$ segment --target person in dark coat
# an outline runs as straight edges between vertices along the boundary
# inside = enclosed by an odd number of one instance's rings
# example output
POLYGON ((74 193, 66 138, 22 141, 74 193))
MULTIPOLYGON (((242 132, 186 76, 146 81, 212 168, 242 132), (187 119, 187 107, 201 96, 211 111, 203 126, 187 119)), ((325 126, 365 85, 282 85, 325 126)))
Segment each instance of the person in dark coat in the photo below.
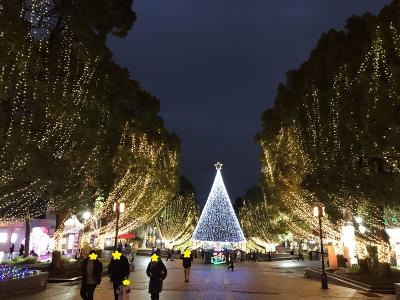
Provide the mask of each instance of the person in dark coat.
POLYGON ((113 256, 110 262, 108 271, 110 276, 110 278, 113 283, 113 285, 115 300, 118 300, 118 292, 119 288, 122 284, 123 280, 129 277, 130 271, 130 267, 128 259, 122 253, 122 248, 118 247, 117 251, 113 253, 113 255, 113 256), (114 255, 116 252, 117 254, 118 255, 114 255))
POLYGON ((93 300, 93 296, 96 286, 100 284, 102 275, 103 268, 102 264, 97 257, 97 254, 95 250, 91 250, 88 257, 83 260, 81 264, 82 279, 82 283, 80 293, 82 299, 87 300, 93 300))
POLYGON ((224 253, 225 261, 226 264, 229 265, 229 253, 227 249, 224 253))
POLYGON ((163 284, 163 279, 164 281, 167 276, 167 270, 165 266, 157 252, 153 252, 151 256, 151 260, 148 265, 146 272, 147 276, 150 278, 149 285, 149 292, 151 295, 151 299, 154 300, 158 300, 159 298, 159 293, 161 293, 163 284))
POLYGON ((20 247, 19 252, 19 256, 23 256, 24 254, 25 249, 24 244, 21 244, 20 247))
POLYGON ((172 260, 172 253, 171 249, 168 249, 167 253, 167 257, 166 261, 170 260, 171 262, 172 260))
POLYGON ((191 264, 193 260, 193 255, 189 249, 187 247, 181 256, 184 270, 184 282, 187 283, 189 282, 190 276, 190 272, 191 264))
POLYGON ((229 256, 229 259, 228 270, 231 269, 231 271, 234 271, 234 264, 235 260, 234 258, 234 254, 232 251, 229 256))
POLYGON ((257 260, 256 252, 254 250, 251 257, 252 261, 252 262, 256 262, 257 260))
POLYGON ((13 259, 13 254, 15 245, 13 244, 15 243, 12 243, 10 249, 8 258, 11 259, 13 259))

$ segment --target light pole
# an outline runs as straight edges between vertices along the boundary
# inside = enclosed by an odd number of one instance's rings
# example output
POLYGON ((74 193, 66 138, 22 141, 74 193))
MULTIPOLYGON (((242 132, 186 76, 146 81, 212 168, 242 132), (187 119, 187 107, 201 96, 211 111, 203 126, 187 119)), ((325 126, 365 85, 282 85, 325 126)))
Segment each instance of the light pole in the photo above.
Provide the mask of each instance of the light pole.
POLYGON ((325 208, 323 207, 314 207, 313 211, 315 217, 318 217, 319 225, 319 230, 321 249, 322 264, 322 268, 321 281, 322 289, 327 289, 328 287, 328 280, 325 268, 324 257, 323 241, 322 230, 322 217, 324 216, 325 212, 325 208))
POLYGON ((116 214, 116 230, 114 246, 114 251, 116 251, 117 247, 118 236, 119 222, 120 213, 123 213, 124 211, 124 206, 125 208, 124 202, 115 202, 113 208, 113 210, 116 214))

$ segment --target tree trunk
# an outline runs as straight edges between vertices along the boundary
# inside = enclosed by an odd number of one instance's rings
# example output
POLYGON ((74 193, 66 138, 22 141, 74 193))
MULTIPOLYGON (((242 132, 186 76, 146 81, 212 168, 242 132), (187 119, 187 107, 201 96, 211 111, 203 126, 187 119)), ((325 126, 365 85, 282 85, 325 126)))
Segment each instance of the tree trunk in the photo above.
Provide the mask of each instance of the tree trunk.
POLYGON ((359 258, 358 263, 360 267, 360 272, 361 274, 365 274, 369 273, 369 269, 367 259, 360 259, 359 258))
POLYGON ((65 269, 62 263, 61 254, 61 248, 60 239, 62 239, 62 234, 64 226, 64 221, 67 215, 63 214, 56 214, 56 227, 54 237, 54 245, 55 249, 53 249, 52 258, 51 264, 50 264, 49 268, 50 276, 56 276, 60 275, 64 273, 65 269))
POLYGON ((384 206, 380 205, 378 208, 378 214, 377 219, 379 222, 376 227, 377 227, 376 234, 380 240, 380 245, 378 249, 381 253, 378 265, 379 277, 383 279, 392 278, 392 272, 390 266, 390 244, 389 237, 386 231, 384 220, 384 206))
POLYGON ((60 230, 63 229, 64 225, 64 222, 66 218, 66 214, 62 213, 58 213, 60 214, 56 214, 56 230, 60 230))
POLYGON ((25 219, 25 242, 24 257, 28 257, 29 256, 30 240, 30 221, 29 219, 25 219))
POLYGON ((65 269, 62 263, 61 254, 61 252, 59 251, 53 251, 52 256, 52 261, 49 267, 49 276, 52 277, 56 277, 60 275, 64 274, 65 269))

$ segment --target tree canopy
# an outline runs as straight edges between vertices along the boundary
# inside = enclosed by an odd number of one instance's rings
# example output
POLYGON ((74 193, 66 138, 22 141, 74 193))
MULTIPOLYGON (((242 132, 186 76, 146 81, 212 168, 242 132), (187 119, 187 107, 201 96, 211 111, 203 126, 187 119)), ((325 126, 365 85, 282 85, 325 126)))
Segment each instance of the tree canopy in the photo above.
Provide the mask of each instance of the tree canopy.
POLYGON ((73 213, 80 213, 85 209, 94 209, 97 199, 97 210, 103 219, 112 222, 112 202, 122 197, 126 202, 128 212, 122 220, 139 217, 136 226, 153 218, 177 189, 178 177, 179 138, 167 131, 159 114, 159 100, 140 87, 139 83, 131 79, 128 71, 114 62, 106 44, 107 35, 125 36, 136 19, 131 0, 94 1, 34 0, 15 3, 0 1, 0 105, 0 174, 0 215, 4 218, 32 218, 49 211, 66 216, 73 213), (142 209, 148 209, 150 203, 154 210, 146 215, 142 209), (160 206, 154 205, 154 197, 159 200, 160 206))
MULTIPOLYGON (((383 233, 384 208, 396 206, 400 193, 400 178, 399 174, 400 154, 399 126, 400 92, 400 41, 398 37, 400 29, 400 1, 396 0, 383 9, 377 17, 369 14, 349 18, 344 31, 331 30, 321 36, 317 46, 299 69, 288 72, 286 82, 278 87, 277 96, 273 107, 262 115, 263 130, 256 138, 262 149, 262 189, 267 190, 276 184, 275 178, 279 179, 283 193, 292 193, 291 199, 280 195, 278 203, 302 219, 307 218, 312 225, 310 208, 315 205, 325 205, 331 224, 327 227, 336 228, 343 222, 351 221, 353 216, 363 213, 370 227, 370 238, 378 244, 385 244, 387 240, 383 233), (277 148, 285 152, 281 155, 276 153, 277 148), (271 177, 274 172, 278 177, 271 177), (295 170, 289 171, 293 166, 295 170)), ((312 233, 313 229, 304 225, 303 228, 312 233)))

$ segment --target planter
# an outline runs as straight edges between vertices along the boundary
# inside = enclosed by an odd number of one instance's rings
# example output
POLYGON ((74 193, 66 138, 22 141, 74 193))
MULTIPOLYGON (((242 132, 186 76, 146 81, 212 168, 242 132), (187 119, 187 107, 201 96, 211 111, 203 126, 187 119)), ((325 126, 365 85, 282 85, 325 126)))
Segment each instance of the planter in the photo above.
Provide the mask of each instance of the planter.
POLYGON ((44 290, 46 288, 48 280, 48 272, 42 272, 28 277, 16 279, 8 279, 0 282, 0 298, 8 296, 12 296, 20 294, 30 294, 44 290))

